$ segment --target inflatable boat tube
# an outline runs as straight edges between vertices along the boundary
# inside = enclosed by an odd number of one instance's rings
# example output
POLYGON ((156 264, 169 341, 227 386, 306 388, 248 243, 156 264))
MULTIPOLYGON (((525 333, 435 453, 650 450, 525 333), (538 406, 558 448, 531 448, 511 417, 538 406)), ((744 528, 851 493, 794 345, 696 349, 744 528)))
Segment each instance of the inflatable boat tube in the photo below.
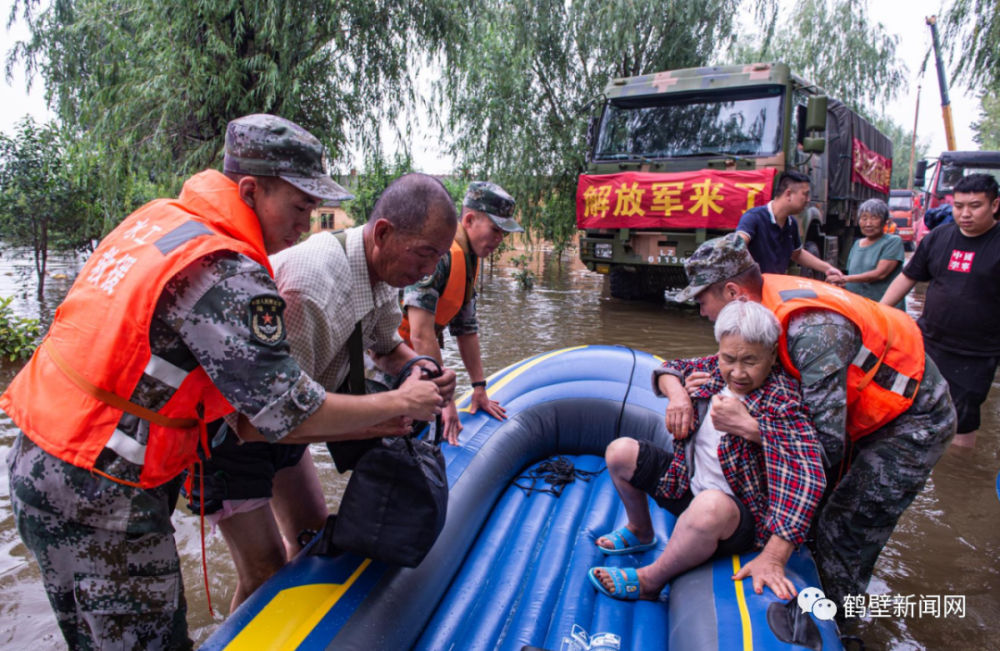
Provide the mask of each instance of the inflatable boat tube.
MULTIPOLYGON (((766 610, 778 599, 768 590, 756 596, 751 581, 732 581, 732 575, 755 555, 720 557, 675 579, 658 601, 625 603, 598 594, 587 580, 587 569, 596 565, 638 566, 650 563, 663 551, 675 518, 650 502, 660 547, 636 556, 603 556, 594 545, 597 537, 626 523, 624 511, 607 472, 569 484, 559 497, 545 493, 527 494, 512 483, 529 468, 554 455, 566 456, 580 470, 603 471, 605 447, 616 437, 633 437, 670 449, 672 439, 662 423, 666 400, 652 394, 651 372, 660 362, 651 355, 620 347, 580 346, 539 355, 506 368, 489 379, 488 393, 507 407, 508 421, 468 413, 469 394, 459 400, 463 429, 459 447, 444 446, 450 491, 447 525, 428 557, 415 569, 394 568, 349 554, 334 558, 300 555, 249 598, 201 648, 206 650, 469 651, 476 650, 623 651, 800 650, 804 647, 781 642, 768 625, 766 610)), ((805 548, 792 557, 786 571, 798 589, 820 586, 816 568, 805 548)), ((824 650, 842 649, 834 623, 805 615, 816 623, 824 650)))

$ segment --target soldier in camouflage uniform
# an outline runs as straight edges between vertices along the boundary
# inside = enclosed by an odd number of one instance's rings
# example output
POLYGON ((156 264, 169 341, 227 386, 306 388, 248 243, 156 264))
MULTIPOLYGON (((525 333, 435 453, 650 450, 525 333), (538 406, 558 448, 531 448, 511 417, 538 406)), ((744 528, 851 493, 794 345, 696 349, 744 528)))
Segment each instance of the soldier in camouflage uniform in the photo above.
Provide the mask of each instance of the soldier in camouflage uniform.
MULTIPOLYGON (((145 453, 150 423, 125 412, 115 428, 116 447, 106 446, 91 468, 77 466, 49 453, 30 437, 31 420, 12 416, 20 429, 8 458, 11 500, 19 533, 39 564, 44 586, 70 649, 124 648, 137 649, 185 649, 193 646, 187 634, 186 604, 170 517, 179 495, 180 476, 146 489, 138 485, 147 468, 156 462, 145 453)), ((241 415, 240 435, 250 440, 296 443, 332 440, 397 415, 426 419, 439 412, 440 396, 434 384, 411 379, 400 391, 364 399, 331 394, 302 371, 289 352, 283 326, 284 303, 267 268, 236 250, 219 250, 195 259, 165 283, 154 305, 148 334, 152 357, 128 401, 157 412, 181 389, 176 375, 202 368, 224 397, 241 415)), ((189 212, 217 225, 238 210, 259 222, 260 234, 230 234, 273 254, 290 245, 308 228, 310 212, 322 199, 342 198, 344 192, 325 172, 322 144, 300 127, 277 117, 257 115, 230 122, 226 139, 225 177, 211 169, 188 180, 178 202, 189 212)), ((22 413, 36 404, 60 405, 60 396, 38 396, 38 402, 16 392, 13 385, 3 397, 5 411, 22 413)), ((64 303, 74 302, 74 291, 86 281, 93 259, 84 269, 64 303)), ((166 255, 167 241, 179 228, 150 243, 166 255)), ((144 209, 177 213, 176 205, 165 202, 144 209)), ((214 232, 190 221, 200 237, 214 232)), ((107 241, 122 241, 121 225, 107 241)), ((60 436, 49 432, 47 445, 60 436)))
MULTIPOLYGON (((801 388, 821 441, 828 478, 828 496, 815 522, 817 560, 826 596, 840 605, 839 612, 842 618, 844 596, 864 594, 877 560, 901 516, 922 489, 937 461, 941 458, 956 430, 956 416, 946 383, 932 360, 926 354, 924 375, 910 407, 886 425, 852 443, 846 433, 847 411, 847 372, 862 347, 861 333, 849 319, 831 310, 811 309, 793 313, 787 327, 788 354, 801 374, 801 388)), ((679 300, 698 300, 702 315, 714 321, 722 307, 731 300, 760 300, 767 276, 762 277, 740 237, 733 234, 704 243, 685 264, 690 285, 679 296, 679 300)), ((767 550, 742 570, 738 578, 753 575, 756 589, 768 582, 774 568, 768 561, 791 553, 791 548, 767 550)), ((922 342, 911 342, 922 349, 922 342)), ((683 404, 682 394, 675 396, 683 404)))
MULTIPOLYGON (((473 415, 481 408, 496 419, 506 418, 504 408, 488 397, 480 350, 478 321, 476 315, 476 294, 473 288, 470 298, 446 325, 435 319, 440 300, 449 284, 456 281, 452 276, 452 250, 440 260, 434 273, 414 285, 405 288, 402 293, 401 304, 410 329, 413 349, 420 355, 429 355, 441 361, 442 333, 446 326, 456 340, 461 357, 472 382, 473 393, 469 410, 473 415)), ((468 186, 456 239, 466 251, 467 264, 474 269, 498 247, 507 233, 524 232, 514 219, 515 202, 512 197, 498 185, 488 182, 474 181, 468 186)), ((454 402, 444 412, 443 422, 445 435, 451 444, 457 444, 461 428, 454 402)))

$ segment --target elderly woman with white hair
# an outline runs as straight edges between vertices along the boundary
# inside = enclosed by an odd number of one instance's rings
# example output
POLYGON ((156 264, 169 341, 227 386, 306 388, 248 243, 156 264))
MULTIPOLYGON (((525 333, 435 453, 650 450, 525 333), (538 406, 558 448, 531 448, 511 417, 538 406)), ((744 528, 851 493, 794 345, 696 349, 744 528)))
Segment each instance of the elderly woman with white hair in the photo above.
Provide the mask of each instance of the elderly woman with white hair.
MULTIPOLYGON (((663 395, 662 376, 671 374, 683 380, 696 372, 708 373, 709 380, 690 392, 695 410, 666 409, 666 427, 675 436, 674 454, 637 439, 619 438, 605 451, 608 469, 629 517, 626 525, 597 539, 596 544, 605 555, 633 554, 656 548, 647 495, 678 518, 664 550, 652 564, 639 567, 593 567, 588 574, 595 589, 612 598, 624 600, 655 600, 671 579, 715 556, 760 550, 773 535, 799 546, 804 540, 825 485, 819 442, 795 381, 775 361, 781 326, 772 313, 758 303, 735 301, 723 308, 714 327, 720 351, 710 357, 669 361, 654 373, 653 384, 657 395, 663 395)), ((796 592, 784 573, 784 560, 768 562, 763 551, 753 578, 757 593, 766 585, 785 600, 796 592)))
MULTIPOLYGON (((874 301, 879 302, 894 279, 901 273, 904 259, 903 240, 897 235, 885 233, 885 228, 890 219, 890 212, 886 203, 878 199, 869 199, 859 206, 859 227, 864 237, 855 242, 849 254, 847 265, 847 275, 833 281, 851 291, 874 301)), ((905 298, 894 307, 905 310, 905 298)))

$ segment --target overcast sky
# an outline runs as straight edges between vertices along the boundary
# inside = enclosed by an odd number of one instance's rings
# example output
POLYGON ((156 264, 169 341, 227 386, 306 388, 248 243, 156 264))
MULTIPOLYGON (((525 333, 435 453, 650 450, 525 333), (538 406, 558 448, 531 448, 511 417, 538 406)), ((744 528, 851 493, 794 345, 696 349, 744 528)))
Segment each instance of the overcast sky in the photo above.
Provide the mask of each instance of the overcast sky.
MULTIPOLYGON (((931 155, 946 149, 938 86, 932 60, 922 78, 918 77, 920 65, 931 43, 929 28, 925 24, 925 16, 941 13, 942 0, 908 0, 905 12, 895 3, 877 1, 870 3, 871 17, 887 26, 888 32, 900 35, 899 55, 909 68, 909 88, 902 96, 888 106, 886 112, 909 130, 912 126, 918 85, 922 85, 918 137, 931 139, 931 155)), ((18 69, 11 85, 4 82, 0 107, 0 131, 10 133, 15 122, 27 113, 41 122, 53 117, 46 107, 40 79, 35 79, 32 91, 28 92, 22 69, 18 69)), ((444 155, 441 136, 427 127, 426 120, 421 120, 411 144, 416 166, 426 172, 443 173, 451 171, 452 161, 444 155)), ((950 89, 958 150, 978 149, 972 138, 970 123, 978 119, 979 103, 974 94, 959 85, 950 89)), ((9 31, 4 28, 11 5, 11 0, 0 0, 0 48, 5 58, 13 43, 26 37, 26 30, 20 22, 9 31)), ((896 152, 897 164, 908 164, 908 152, 896 152)), ((781 4, 789 10, 794 6, 794 0, 781 0, 781 4)))

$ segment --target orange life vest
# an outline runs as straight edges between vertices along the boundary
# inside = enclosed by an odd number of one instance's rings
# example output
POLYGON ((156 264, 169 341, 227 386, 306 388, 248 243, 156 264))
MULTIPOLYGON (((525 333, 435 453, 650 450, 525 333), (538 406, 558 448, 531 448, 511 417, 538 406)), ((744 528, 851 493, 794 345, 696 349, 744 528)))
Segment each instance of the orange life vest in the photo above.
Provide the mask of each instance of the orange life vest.
MULTIPOLYGON (((450 274, 443 292, 438 300, 435 315, 435 325, 438 332, 448 325, 471 300, 479 270, 479 261, 472 262, 466 235, 460 223, 456 237, 450 249, 451 261, 450 274)), ((412 346, 410 325, 407 312, 405 311, 398 331, 400 336, 408 346, 412 346)))
POLYGON ((156 304, 167 281, 202 256, 219 251, 235 251, 250 257, 271 272, 257 215, 239 198, 236 185, 219 172, 208 170, 188 179, 178 200, 155 200, 133 213, 103 240, 82 270, 56 315, 42 345, 0 398, 0 406, 34 443, 57 458, 120 482, 149 489, 169 481, 197 459, 197 445, 204 435, 204 424, 234 411, 200 366, 188 373, 151 353, 149 330, 156 304), (168 402, 156 413, 129 401, 144 372, 177 389, 168 402), (95 470, 95 461, 105 448, 142 467, 138 484, 95 470), (150 422, 146 444, 116 429, 125 411, 150 422))
POLYGON ((883 305, 824 282, 791 276, 764 274, 763 304, 777 316, 783 328, 778 350, 782 365, 797 379, 802 378, 788 352, 787 327, 792 314, 805 309, 825 309, 843 315, 860 330, 863 347, 848 368, 847 385, 847 432, 853 442, 883 426, 907 410, 912 404, 924 372, 925 358, 922 334, 913 319, 903 311, 883 305), (874 377, 884 366, 890 369, 889 379, 876 382, 874 377))

